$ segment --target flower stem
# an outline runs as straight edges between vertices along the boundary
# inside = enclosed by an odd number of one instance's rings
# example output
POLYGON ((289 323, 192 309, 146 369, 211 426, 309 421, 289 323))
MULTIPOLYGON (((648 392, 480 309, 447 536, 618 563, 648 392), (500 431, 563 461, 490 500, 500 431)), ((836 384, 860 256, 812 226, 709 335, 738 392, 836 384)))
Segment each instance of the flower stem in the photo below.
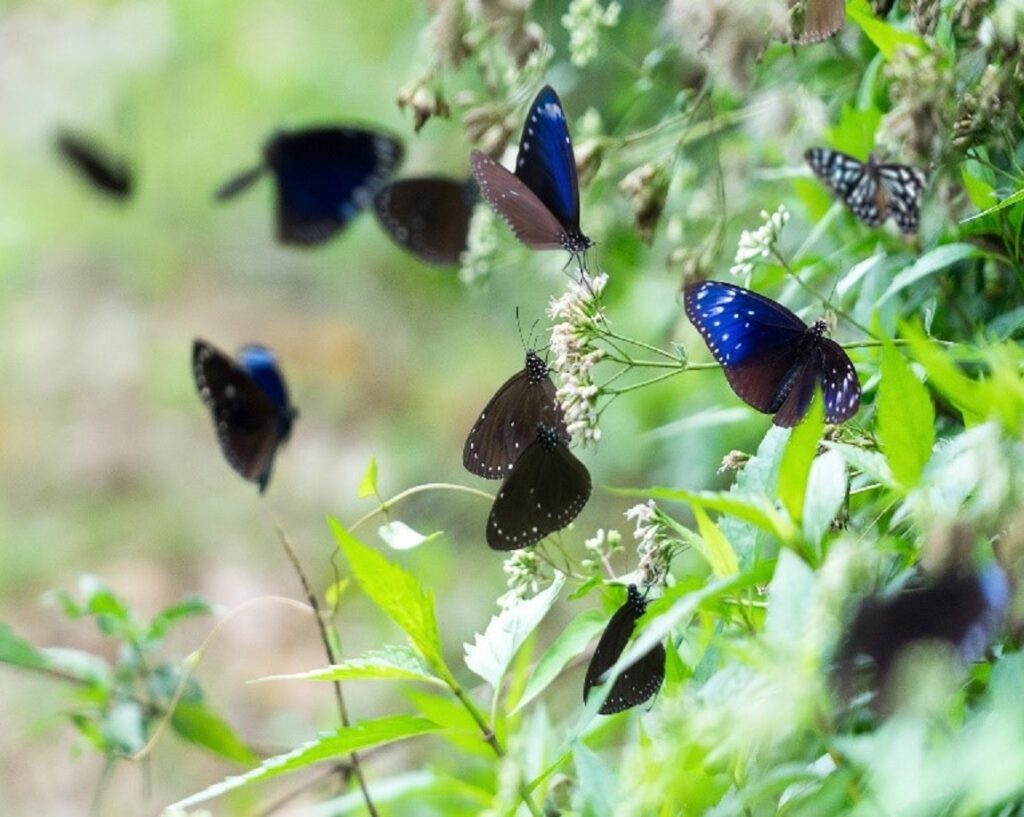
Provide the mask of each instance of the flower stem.
POLYGON ((678 356, 651 344, 636 339, 621 335, 610 330, 602 330, 600 334, 605 337, 613 338, 647 350, 677 363, 680 363, 678 356))
POLYGON ((466 493, 480 497, 490 502, 494 501, 494 496, 478 489, 467 486, 450 483, 426 483, 406 489, 387 500, 381 501, 379 505, 361 517, 349 527, 349 531, 354 531, 363 524, 379 514, 386 513, 396 504, 404 499, 419 493, 434 491, 449 491, 466 493))

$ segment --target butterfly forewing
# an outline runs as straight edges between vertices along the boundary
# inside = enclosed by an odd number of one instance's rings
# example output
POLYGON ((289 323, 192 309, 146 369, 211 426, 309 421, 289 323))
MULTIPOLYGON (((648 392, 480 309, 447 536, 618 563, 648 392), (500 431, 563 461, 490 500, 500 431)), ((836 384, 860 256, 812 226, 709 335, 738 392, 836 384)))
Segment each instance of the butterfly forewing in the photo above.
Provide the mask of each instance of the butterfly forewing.
MULTIPOLYGON (((804 8, 803 19, 798 31, 794 29, 792 41, 797 44, 806 45, 817 43, 835 35, 843 26, 845 19, 845 0, 807 0, 804 8)), ((796 4, 795 0, 790 0, 789 4, 791 11, 796 4)))
POLYGON ((507 224, 521 242, 532 249, 539 250, 562 249, 564 244, 564 229, 558 220, 537 196, 525 183, 497 162, 479 151, 474 151, 471 157, 472 170, 483 197, 494 210, 507 224))
POLYGON ((64 132, 57 137, 57 148, 61 155, 86 179, 96 188, 103 192, 118 198, 128 198, 134 189, 131 172, 126 163, 107 154, 90 141, 78 136, 64 132))
POLYGON ((422 177, 396 180, 378 191, 374 201, 375 211, 380 223, 392 240, 427 263, 443 265, 456 265, 466 246, 469 224, 477 197, 476 188, 472 181, 459 181, 443 177, 422 177))
POLYGON ((569 451, 559 430, 543 426, 535 432, 535 439, 517 460, 511 472, 502 484, 491 510, 487 525, 487 541, 490 548, 503 551, 519 549, 535 544, 548 535, 565 527, 574 520, 588 500, 591 492, 591 481, 588 469, 569 451))
MULTIPOLYGON (((635 586, 630 584, 626 603, 614 613, 600 639, 585 676, 583 698, 586 703, 592 688, 600 684, 604 675, 620 658, 631 638, 636 622, 646 610, 646 602, 635 586)), ((613 714, 644 703, 659 690, 663 682, 666 655, 663 645, 659 644, 619 674, 598 711, 602 714, 613 714)))

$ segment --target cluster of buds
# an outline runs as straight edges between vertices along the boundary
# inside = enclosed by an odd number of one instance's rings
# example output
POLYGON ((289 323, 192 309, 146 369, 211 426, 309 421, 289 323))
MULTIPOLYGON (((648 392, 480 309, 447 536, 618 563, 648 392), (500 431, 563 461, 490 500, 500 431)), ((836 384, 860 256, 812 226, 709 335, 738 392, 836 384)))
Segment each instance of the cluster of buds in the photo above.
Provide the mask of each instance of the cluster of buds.
POLYGON ((600 29, 613 27, 617 25, 621 8, 618 2, 613 1, 603 8, 597 0, 572 0, 566 13, 562 18, 562 24, 570 36, 570 53, 572 63, 578 67, 585 67, 597 56, 599 48, 600 29))
POLYGON ((765 210, 760 211, 760 215, 764 222, 760 227, 752 231, 745 230, 741 233, 733 265, 730 270, 731 275, 746 279, 753 271, 757 264, 777 254, 783 228, 790 218, 790 212, 781 204, 776 211, 770 214, 765 210))
POLYGON ((414 117, 414 129, 417 134, 429 120, 436 116, 446 118, 450 117, 450 108, 442 93, 435 88, 430 88, 425 80, 418 80, 405 86, 400 90, 397 103, 401 110, 411 109, 414 117))
POLYGON ((636 541, 639 560, 638 571, 645 586, 663 584, 670 565, 673 548, 673 541, 668 535, 658 509, 652 499, 646 503, 637 505, 625 511, 625 515, 627 519, 635 522, 634 537, 636 541))

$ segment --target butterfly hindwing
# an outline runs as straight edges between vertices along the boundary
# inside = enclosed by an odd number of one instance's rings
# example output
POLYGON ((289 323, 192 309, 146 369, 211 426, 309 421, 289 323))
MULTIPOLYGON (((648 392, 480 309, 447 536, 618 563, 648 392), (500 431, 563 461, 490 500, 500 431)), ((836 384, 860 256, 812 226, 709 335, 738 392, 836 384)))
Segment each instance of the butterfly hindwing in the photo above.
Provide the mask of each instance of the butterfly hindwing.
POLYGON ((379 190, 374 200, 375 211, 381 225, 394 242, 427 263, 443 265, 457 265, 461 254, 466 248, 469 225, 474 206, 478 198, 475 184, 471 181, 459 181, 443 177, 422 177, 395 180, 379 190))
MULTIPOLYGON (((794 29, 791 42, 801 45, 808 45, 820 42, 833 36, 841 29, 845 21, 845 0, 807 0, 804 6, 803 18, 799 26, 799 31, 794 29)), ((797 5, 796 0, 789 0, 790 12, 797 5)))
POLYGON ((928 180, 925 173, 920 169, 904 165, 894 164, 879 164, 875 170, 879 183, 885 191, 888 212, 893 218, 902 232, 908 234, 916 233, 919 225, 920 215, 920 199, 928 180))

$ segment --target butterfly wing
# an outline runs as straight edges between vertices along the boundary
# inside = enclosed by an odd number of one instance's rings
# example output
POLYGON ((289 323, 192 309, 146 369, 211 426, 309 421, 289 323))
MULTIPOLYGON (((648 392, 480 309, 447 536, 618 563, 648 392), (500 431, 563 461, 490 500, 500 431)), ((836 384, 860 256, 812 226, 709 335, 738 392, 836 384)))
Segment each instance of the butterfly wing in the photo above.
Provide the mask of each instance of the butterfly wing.
POLYGON ((927 175, 921 169, 899 164, 880 164, 874 168, 879 184, 884 192, 887 210, 904 234, 912 234, 917 232, 920 218, 920 200, 927 182, 927 175))
POLYGON ((500 489, 491 510, 487 525, 487 543, 491 549, 504 551, 519 549, 535 544, 548 535, 565 527, 579 514, 591 494, 591 479, 587 469, 562 442, 550 443, 539 436, 521 455, 500 489))
POLYGON ((221 448, 230 465, 245 479, 256 482, 263 493, 269 480, 276 448, 280 442, 280 411, 271 398, 249 374, 229 357, 208 343, 197 339, 193 347, 193 372, 201 398, 211 411, 221 448))
POLYGON ((277 210, 278 238, 284 243, 312 246, 326 241, 369 204, 395 171, 402 157, 402 147, 398 141, 381 133, 353 128, 325 127, 277 135, 266 147, 266 162, 275 174, 278 189, 277 210))
POLYGON ((870 226, 878 226, 886 217, 884 194, 880 196, 879 182, 869 167, 855 158, 844 153, 829 148, 810 148, 805 154, 805 158, 814 173, 820 177, 845 203, 857 218, 870 226))
POLYGON ((466 247, 469 224, 477 197, 475 185, 470 182, 458 181, 442 177, 422 177, 397 180, 383 187, 374 198, 375 210, 379 223, 395 243, 430 264, 455 265, 466 247))
MULTIPOLYGON (((793 30, 792 42, 802 45, 807 45, 820 42, 833 36, 841 29, 845 21, 845 0, 807 0, 804 9, 803 19, 799 31, 793 30)), ((796 4, 796 0, 790 0, 789 6, 791 11, 796 4)))
POLYGON ((826 423, 837 424, 843 422, 856 414, 860 405, 861 387, 853 364, 846 352, 835 342, 828 338, 819 338, 815 352, 818 359, 818 369, 820 373, 817 378, 821 382, 824 401, 826 423))
POLYGON ((63 131, 57 138, 57 149, 64 159, 77 170, 80 175, 101 191, 117 198, 124 199, 129 197, 133 191, 133 184, 131 172, 126 163, 116 159, 103 152, 93 143, 83 138, 63 131))

